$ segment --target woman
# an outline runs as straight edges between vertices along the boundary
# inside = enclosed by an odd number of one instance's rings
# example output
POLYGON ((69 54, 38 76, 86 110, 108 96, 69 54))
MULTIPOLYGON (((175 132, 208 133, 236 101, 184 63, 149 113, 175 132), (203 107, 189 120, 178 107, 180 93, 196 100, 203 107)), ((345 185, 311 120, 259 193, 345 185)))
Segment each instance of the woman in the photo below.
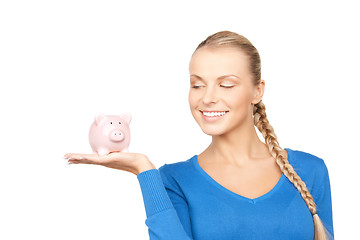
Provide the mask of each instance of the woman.
POLYGON ((212 142, 202 153, 182 162, 166 164, 157 169, 144 154, 114 152, 102 157, 92 154, 66 154, 69 163, 79 163, 96 164, 131 172, 137 175, 142 192, 147 218, 145 222, 149 229, 150 239, 167 240, 175 240, 196 239, 200 240, 221 239, 333 239, 331 192, 327 167, 322 159, 305 152, 280 147, 273 129, 266 117, 265 106, 262 101, 266 83, 261 78, 261 70, 260 57, 257 50, 248 39, 236 33, 228 31, 221 31, 210 36, 199 44, 192 56, 190 63, 190 81, 189 102, 192 114, 204 133, 212 136, 212 142), (254 124, 262 134, 266 143, 260 140, 255 130, 254 124))

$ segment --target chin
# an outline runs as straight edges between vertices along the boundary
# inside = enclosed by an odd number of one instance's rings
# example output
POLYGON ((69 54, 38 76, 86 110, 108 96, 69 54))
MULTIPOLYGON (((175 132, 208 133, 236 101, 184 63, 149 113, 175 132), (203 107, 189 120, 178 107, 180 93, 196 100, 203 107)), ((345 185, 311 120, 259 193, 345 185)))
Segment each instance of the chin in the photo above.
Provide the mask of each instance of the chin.
MULTIPOLYGON (((200 118, 195 118, 195 119, 202 131, 206 134, 210 136, 214 136, 223 135, 226 131, 227 130, 223 128, 226 127, 222 124, 214 124, 204 123, 200 115, 200 118)), ((226 126, 226 123, 225 124, 226 126)))
POLYGON ((204 127, 206 128, 201 128, 204 133, 210 136, 219 136, 224 134, 225 132, 224 130, 216 127, 204 127))

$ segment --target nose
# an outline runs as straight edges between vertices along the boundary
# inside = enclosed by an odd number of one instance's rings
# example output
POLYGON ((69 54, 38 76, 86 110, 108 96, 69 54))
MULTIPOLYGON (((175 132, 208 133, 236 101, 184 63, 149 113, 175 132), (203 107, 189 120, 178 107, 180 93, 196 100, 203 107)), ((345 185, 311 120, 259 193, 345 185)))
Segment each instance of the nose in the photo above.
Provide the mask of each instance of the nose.
POLYGON ((110 139, 115 142, 119 142, 123 140, 124 138, 124 133, 118 129, 115 129, 111 131, 110 134, 110 139))
POLYGON ((207 105, 211 103, 216 103, 218 100, 216 96, 216 92, 215 88, 207 87, 207 88, 203 96, 203 104, 207 105))

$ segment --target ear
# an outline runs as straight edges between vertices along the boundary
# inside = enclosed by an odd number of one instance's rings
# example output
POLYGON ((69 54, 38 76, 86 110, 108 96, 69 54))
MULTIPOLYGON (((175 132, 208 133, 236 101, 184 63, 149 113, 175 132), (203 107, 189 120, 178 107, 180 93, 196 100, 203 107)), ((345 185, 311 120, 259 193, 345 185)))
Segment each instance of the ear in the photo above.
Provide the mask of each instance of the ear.
POLYGON ((106 115, 102 113, 99 113, 95 115, 95 124, 98 125, 99 125, 99 124, 103 118, 104 119, 106 116, 106 115))
POLYGON ((130 113, 128 112, 124 113, 123 113, 119 116, 122 118, 123 118, 129 125, 132 119, 132 117, 130 113))
POLYGON ((261 80, 260 83, 255 86, 254 96, 252 102, 254 104, 256 104, 262 100, 264 94, 265 88, 265 80, 261 80))

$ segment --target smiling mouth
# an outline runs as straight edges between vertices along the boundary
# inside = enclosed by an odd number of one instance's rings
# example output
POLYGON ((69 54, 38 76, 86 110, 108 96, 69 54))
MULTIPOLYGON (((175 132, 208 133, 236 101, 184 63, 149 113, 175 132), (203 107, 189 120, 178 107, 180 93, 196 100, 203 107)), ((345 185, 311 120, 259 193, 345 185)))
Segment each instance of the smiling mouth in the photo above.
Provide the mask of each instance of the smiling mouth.
POLYGON ((201 111, 200 109, 200 113, 201 112, 203 116, 210 117, 220 117, 224 115, 228 112, 230 111, 201 111))

